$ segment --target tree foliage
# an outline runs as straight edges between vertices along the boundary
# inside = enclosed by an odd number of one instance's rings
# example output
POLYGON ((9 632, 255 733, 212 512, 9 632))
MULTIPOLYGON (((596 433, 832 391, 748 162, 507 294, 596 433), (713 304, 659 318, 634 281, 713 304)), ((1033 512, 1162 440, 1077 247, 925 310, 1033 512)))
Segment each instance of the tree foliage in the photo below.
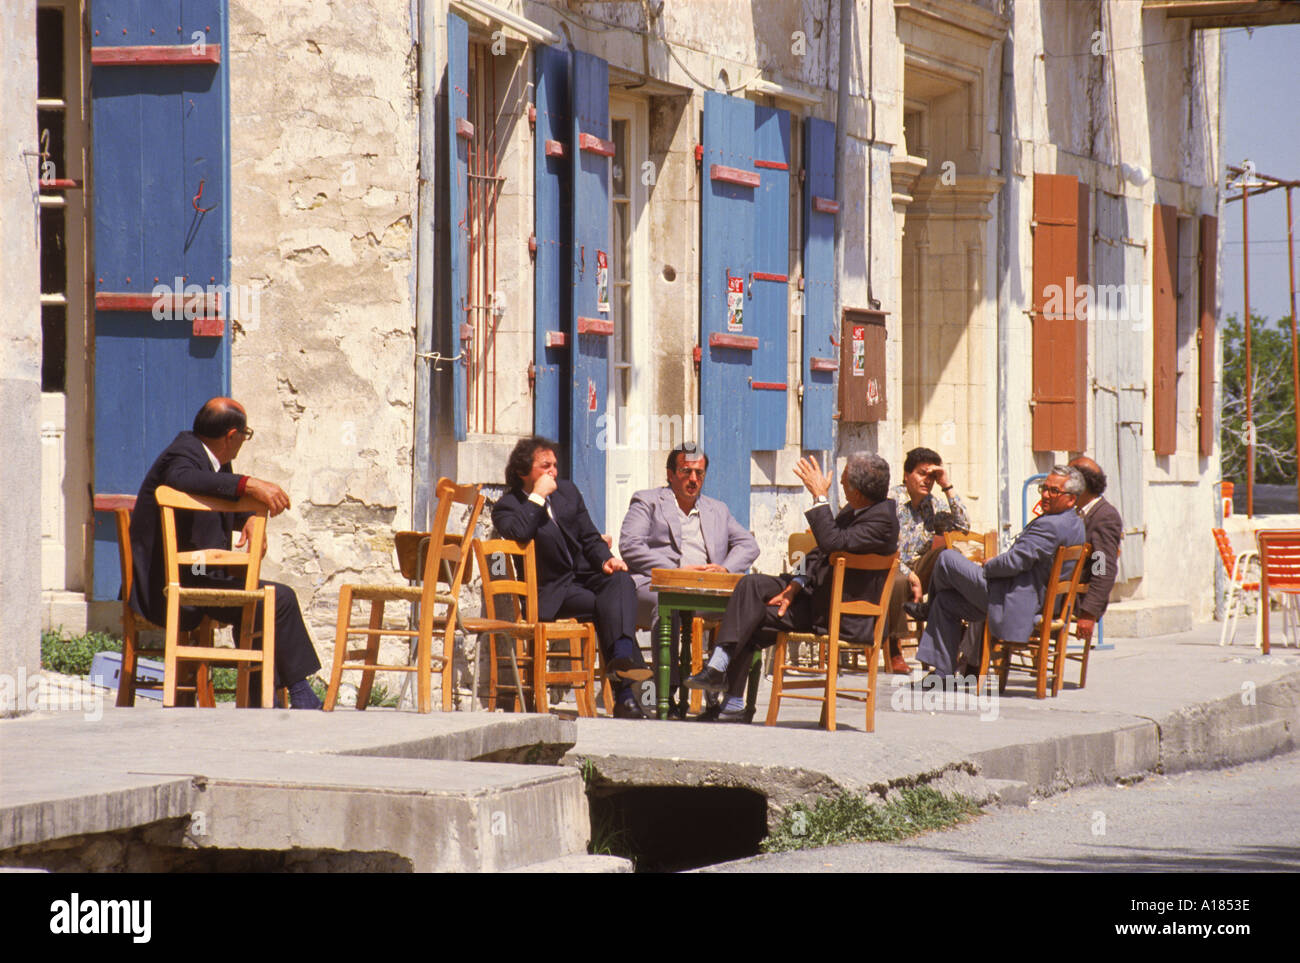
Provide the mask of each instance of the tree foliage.
MULTIPOLYGON (((1252 408, 1255 445, 1255 481, 1267 483, 1290 483, 1296 479, 1296 404, 1292 373, 1292 353, 1289 317, 1273 322, 1252 314, 1252 408)), ((1221 433, 1223 478, 1243 484, 1246 480, 1247 446, 1251 431, 1246 418, 1244 329, 1236 315, 1228 315, 1223 328, 1224 358, 1221 433)))

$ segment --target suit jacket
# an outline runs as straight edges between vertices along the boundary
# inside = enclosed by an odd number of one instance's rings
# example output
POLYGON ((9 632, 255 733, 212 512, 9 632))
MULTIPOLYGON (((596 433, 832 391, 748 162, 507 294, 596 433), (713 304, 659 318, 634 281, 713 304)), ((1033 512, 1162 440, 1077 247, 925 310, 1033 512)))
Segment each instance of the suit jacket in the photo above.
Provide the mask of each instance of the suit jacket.
MULTIPOLYGON (((155 624, 163 625, 166 615, 166 603, 163 590, 166 577, 160 511, 154 494, 159 485, 167 485, 188 494, 214 496, 236 500, 241 476, 233 473, 228 462, 214 472, 207 449, 193 432, 183 431, 158 457, 147 473, 138 493, 130 527, 134 574, 131 602, 133 608, 155 624)), ((178 549, 182 551, 231 548, 231 533, 242 526, 248 515, 229 512, 195 512, 181 511, 176 513, 178 549)), ((182 618, 182 628, 193 628, 202 617, 198 612, 182 618)), ((220 573, 209 571, 209 577, 216 577, 220 573)))
MULTIPOLYGON (((636 492, 633 496, 619 533, 620 552, 639 588, 649 583, 651 570, 657 568, 676 568, 680 566, 682 549, 681 514, 671 487, 664 487, 636 492)), ((754 537, 735 520, 725 503, 700 494, 697 503, 708 562, 721 565, 730 572, 742 573, 748 570, 760 553, 754 537)))
POLYGON ((569 587, 599 572, 612 553, 591 520, 581 494, 574 484, 566 480, 557 480, 557 490, 548 497, 555 522, 553 524, 544 506, 535 505, 521 488, 510 488, 492 507, 492 520, 500 536, 523 543, 534 541, 538 570, 539 615, 542 622, 554 619, 569 587))
POLYGON ((1123 534, 1123 523, 1118 510, 1100 495, 1091 509, 1083 518, 1087 541, 1092 545, 1092 551, 1087 568, 1081 575, 1081 582, 1087 584, 1087 593, 1076 603, 1076 613, 1100 621, 1109 603, 1110 593, 1117 576, 1117 566, 1123 534))
POLYGON ((1013 641, 1026 641, 1031 637, 1035 619, 1041 610, 1056 551, 1059 547, 1082 544, 1086 539, 1083 522, 1074 510, 1039 516, 1024 528, 1007 551, 986 561, 983 567, 989 598, 988 614, 991 631, 1001 638, 1013 641))
MULTIPOLYGON (((828 626, 833 576, 829 555, 836 553, 892 555, 898 551, 899 528, 896 502, 886 498, 858 513, 849 506, 833 517, 828 505, 815 506, 805 514, 818 546, 806 555, 803 591, 810 594, 815 631, 825 632, 828 626)), ((848 570, 845 576, 845 596, 847 600, 879 603, 888 571, 868 572, 848 570)), ((841 637, 858 642, 869 640, 874 629, 875 618, 868 616, 843 616, 841 624, 841 637)))

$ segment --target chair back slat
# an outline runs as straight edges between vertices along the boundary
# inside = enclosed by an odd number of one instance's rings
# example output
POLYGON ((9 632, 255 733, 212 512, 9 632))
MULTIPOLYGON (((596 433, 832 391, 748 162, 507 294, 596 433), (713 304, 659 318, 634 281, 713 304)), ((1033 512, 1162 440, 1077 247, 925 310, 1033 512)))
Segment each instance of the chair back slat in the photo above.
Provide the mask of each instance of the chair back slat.
POLYGON ((525 545, 509 539, 495 539, 489 540, 473 539, 473 553, 480 571, 485 600, 490 611, 496 613, 496 600, 502 596, 512 600, 516 621, 529 621, 535 619, 538 611, 537 577, 534 545, 532 540, 525 545), (495 556, 501 556, 509 560, 511 576, 497 576, 488 560, 495 556), (523 559, 525 577, 521 581, 517 576, 517 568, 514 564, 513 559, 523 559))
POLYGON ((945 544, 947 548, 956 548, 969 558, 982 562, 997 555, 997 533, 995 529, 984 533, 959 531, 944 532, 945 544), (982 558, 975 557, 982 552, 982 558))
POLYGON ((1091 553, 1091 544, 1085 544, 1059 547, 1055 555, 1040 617, 1040 631, 1050 634, 1054 621, 1069 620, 1076 600, 1084 566, 1091 553), (1061 575, 1064 568, 1070 562, 1074 563, 1071 573, 1067 576, 1061 575), (1061 611, 1057 613, 1058 599, 1061 611))
POLYGON ((253 524, 246 553, 238 553, 246 559, 223 558, 221 562, 212 562, 213 566, 245 565, 244 590, 250 591, 258 589, 268 509, 265 504, 246 495, 235 501, 209 496, 196 496, 181 492, 169 486, 158 486, 154 495, 160 508, 163 533, 164 555, 167 585, 180 586, 180 565, 208 564, 209 556, 202 551, 180 552, 177 540, 175 511, 251 513, 253 524))
POLYGON ((877 616, 873 644, 879 646, 885 621, 883 617, 897 572, 898 555, 860 554, 837 552, 831 555, 832 575, 831 608, 828 626, 830 637, 838 640, 842 615, 877 616), (875 603, 863 601, 845 601, 842 594, 847 570, 865 571, 888 571, 879 600, 875 603))
POLYGON ((790 533, 787 546, 786 572, 795 572, 800 570, 800 564, 817 546, 815 537, 811 531, 790 533))
POLYGON ((1259 548, 1261 579, 1271 589, 1300 590, 1300 530, 1268 530, 1262 529, 1255 532, 1259 548))

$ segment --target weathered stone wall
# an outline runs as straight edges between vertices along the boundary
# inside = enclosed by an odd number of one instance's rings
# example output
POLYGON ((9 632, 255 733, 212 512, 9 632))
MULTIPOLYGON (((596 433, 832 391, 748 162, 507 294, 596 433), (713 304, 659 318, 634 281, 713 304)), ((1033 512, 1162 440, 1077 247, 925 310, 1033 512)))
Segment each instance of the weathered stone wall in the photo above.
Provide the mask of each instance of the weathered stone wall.
POLYGON ((4 458, 0 460, 0 490, 6 494, 0 507, 0 583, 3 587, 4 608, 0 618, 0 673, 15 675, 21 666, 34 673, 39 667, 41 595, 40 513, 41 455, 40 427, 41 349, 40 278, 37 239, 37 187, 39 158, 25 154, 39 150, 36 131, 35 4, 6 4, 0 12, 0 122, 6 159, 0 166, 0 223, 4 224, 7 241, 0 253, 0 419, 6 441, 4 458))
POLYGON ((327 666, 340 583, 393 580, 392 530, 409 527, 412 474, 414 311, 413 223, 416 210, 417 139, 416 66, 408 4, 362 0, 339 9, 307 0, 268 4, 237 0, 231 6, 232 185, 233 283, 261 289, 255 311, 234 321, 232 393, 246 404, 256 437, 240 455, 236 470, 277 481, 288 491, 294 507, 272 523, 266 574, 294 586, 327 666))

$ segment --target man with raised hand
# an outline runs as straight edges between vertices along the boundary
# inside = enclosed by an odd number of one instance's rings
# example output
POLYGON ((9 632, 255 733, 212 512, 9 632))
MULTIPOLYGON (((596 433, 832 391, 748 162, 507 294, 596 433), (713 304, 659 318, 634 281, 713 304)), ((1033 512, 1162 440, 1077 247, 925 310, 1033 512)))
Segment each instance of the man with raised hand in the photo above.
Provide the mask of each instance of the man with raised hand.
MULTIPOLYGON (((161 516, 154 492, 162 484, 185 493, 236 500, 245 494, 265 504, 272 518, 291 506, 288 496, 278 484, 232 472, 231 464, 245 441, 252 438, 254 430, 247 426, 245 408, 233 399, 220 397, 208 400, 195 416, 192 431, 182 431, 152 465, 139 489, 130 527, 134 572, 131 607, 158 626, 166 623, 165 577, 161 516)), ((275 638, 275 686, 288 687, 291 709, 319 709, 322 705, 308 682, 321 665, 292 589, 287 585, 263 580, 260 584, 276 587, 275 638)), ((176 512, 178 550, 230 549, 231 536, 237 527, 241 529, 236 549, 247 545, 252 523, 249 515, 230 512, 176 512)), ((241 608, 213 609, 181 608, 181 630, 195 629, 205 614, 238 630, 242 615, 241 608)), ((182 568, 182 583, 190 587, 230 588, 236 577, 216 571, 200 573, 182 568)))
MULTIPOLYGON (((823 474, 815 458, 801 458, 794 471, 814 499, 813 507, 805 514, 818 546, 805 557, 800 574, 776 576, 754 574, 743 576, 728 602, 709 663, 686 682, 687 687, 709 692, 727 692, 727 698, 716 718, 718 722, 747 722, 744 693, 754 649, 773 644, 777 632, 826 632, 829 619, 832 582, 831 553, 894 555, 898 549, 898 521, 895 503, 889 498, 889 466, 882 457, 865 452, 850 454, 840 479, 846 505, 836 516, 829 509, 830 476, 823 474)), ((887 571, 846 571, 844 600, 879 603, 887 571)), ((840 627, 844 639, 857 642, 869 640, 874 629, 874 616, 844 616, 840 627)))
POLYGON ((538 612, 528 616, 544 622, 566 617, 593 621, 606 668, 615 688, 614 716, 639 720, 646 717, 631 683, 648 680, 653 673, 645 664, 635 640, 637 603, 636 588, 624 561, 614 556, 591 520, 580 490, 572 483, 558 478, 557 444, 538 435, 522 439, 510 453, 505 473, 507 490, 492 508, 493 522, 500 536, 523 543, 534 542, 538 573, 538 612))
POLYGON ((941 552, 930 580, 930 603, 907 603, 908 612, 927 621, 916 655, 941 677, 954 676, 964 620, 972 622, 988 618, 993 635, 1012 641, 1026 641, 1031 637, 1035 618, 1040 612, 1057 549, 1085 542, 1084 524, 1073 509, 1085 483, 1077 469, 1057 465, 1039 487, 1043 513, 1023 529, 1008 550, 978 565, 955 548, 941 552))

